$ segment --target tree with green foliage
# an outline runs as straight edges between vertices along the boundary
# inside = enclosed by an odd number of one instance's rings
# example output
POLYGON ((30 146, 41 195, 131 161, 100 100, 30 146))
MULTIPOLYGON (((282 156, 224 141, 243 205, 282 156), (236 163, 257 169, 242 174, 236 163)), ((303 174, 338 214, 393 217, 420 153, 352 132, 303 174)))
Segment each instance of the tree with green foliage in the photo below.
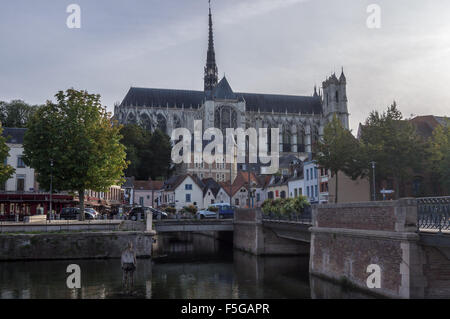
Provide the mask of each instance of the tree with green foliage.
POLYGON ((158 129, 153 132, 150 138, 148 143, 148 147, 151 151, 150 156, 144 156, 143 158, 145 165, 144 167, 149 167, 152 169, 148 171, 149 176, 154 180, 160 177, 168 177, 171 163, 171 148, 172 150, 171 140, 169 136, 158 129))
POLYGON ((336 178, 335 189, 335 203, 338 203, 338 172, 340 171, 355 179, 363 174, 360 163, 362 161, 361 156, 359 143, 349 130, 346 129, 341 122, 335 115, 332 120, 324 129, 324 133, 322 138, 317 144, 317 151, 316 158, 318 165, 319 165, 330 170, 332 174, 336 178))
POLYGON ((428 159, 429 166, 431 170, 431 173, 435 175, 437 180, 445 191, 450 191, 450 120, 448 120, 446 126, 438 126, 434 129, 433 134, 429 142, 428 151, 430 155, 428 159))
POLYGON ((395 101, 385 112, 381 113, 372 111, 361 130, 361 141, 363 145, 363 152, 366 156, 367 162, 376 162, 376 181, 392 179, 394 184, 394 189, 396 198, 401 197, 401 187, 406 179, 410 178, 413 172, 421 169, 424 161, 426 148, 423 141, 418 135, 413 125, 407 120, 403 119, 402 113, 398 109, 395 101))
POLYGON ((3 130, 3 128, 0 123, 0 183, 3 184, 15 173, 15 170, 12 166, 5 163, 7 158, 8 157, 10 148, 8 146, 6 142, 7 140, 6 138, 2 136, 3 130))
POLYGON ((20 128, 25 128, 29 120, 39 107, 30 105, 21 100, 13 100, 9 102, 0 101, 0 120, 3 126, 3 127, 20 128))
POLYGON ((140 180, 147 180, 151 178, 155 180, 168 177, 170 173, 171 159, 171 144, 170 137, 159 130, 156 130, 152 133, 135 124, 124 125, 121 131, 123 136, 122 143, 126 146, 127 160, 131 163, 126 172, 126 176, 133 176, 140 180))
POLYGON ((121 142, 126 148, 126 160, 130 163, 125 172, 125 175, 129 177, 133 176, 139 179, 147 179, 149 178, 141 178, 141 168, 143 164, 142 159, 142 153, 145 149, 146 142, 149 138, 150 133, 141 127, 135 124, 124 125, 121 129, 121 135, 123 136, 121 142))
MULTIPOLYGON (((120 126, 112 123, 110 115, 100 104, 100 95, 94 95, 87 92, 70 89, 65 92, 61 91, 56 94, 56 103, 49 101, 34 114, 28 124, 28 129, 24 138, 24 162, 37 171, 37 179, 41 187, 48 190, 50 186, 50 176, 53 175, 53 186, 55 190, 64 191, 74 191, 78 192, 80 204, 80 211, 84 213, 84 204, 85 190, 91 190, 99 192, 107 191, 110 186, 123 181, 123 172, 127 166, 125 148, 121 143, 120 126)), ((83 221, 85 214, 80 214, 83 221)))

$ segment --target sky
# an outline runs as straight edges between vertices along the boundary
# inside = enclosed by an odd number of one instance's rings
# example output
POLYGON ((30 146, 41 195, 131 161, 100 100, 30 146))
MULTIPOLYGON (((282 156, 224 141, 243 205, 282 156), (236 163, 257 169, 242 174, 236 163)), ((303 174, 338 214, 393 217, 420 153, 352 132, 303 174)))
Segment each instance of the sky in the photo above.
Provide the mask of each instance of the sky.
MULTIPOLYGON (((220 78, 225 74, 234 91, 241 92, 301 95, 312 95, 314 85, 320 86, 323 81, 335 71, 338 77, 343 66, 347 79, 348 108, 350 115, 350 125, 355 134, 359 123, 364 121, 372 110, 384 111, 395 99, 404 116, 427 115, 450 116, 450 0, 212 0, 216 56, 220 78), (380 28, 369 28, 366 21, 372 13, 366 10, 372 3, 380 7, 380 28)), ((16 0, 0 2, 0 100, 22 99, 31 104, 41 104, 50 99, 59 91, 69 88, 82 89, 102 95, 102 103, 112 111, 114 103, 121 102, 131 86, 146 87, 203 90, 203 70, 206 60, 208 24, 208 0, 38 0, 16 0), (70 14, 65 11, 70 4, 78 4, 81 9, 81 28, 68 29, 66 21, 70 14)))

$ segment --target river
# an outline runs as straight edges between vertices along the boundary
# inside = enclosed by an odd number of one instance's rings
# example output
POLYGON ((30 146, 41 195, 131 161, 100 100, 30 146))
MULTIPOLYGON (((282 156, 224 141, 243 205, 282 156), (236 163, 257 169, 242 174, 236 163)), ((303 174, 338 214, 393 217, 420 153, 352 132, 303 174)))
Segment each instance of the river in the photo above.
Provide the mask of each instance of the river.
POLYGON ((122 287, 122 273, 119 260, 83 260, 8 262, 0 262, 0 298, 52 298, 142 298, 165 299, 179 298, 184 299, 210 298, 231 299, 262 298, 266 299, 279 298, 300 299, 315 298, 356 298, 365 297, 328 282, 309 276, 308 271, 309 256, 291 257, 256 257, 233 249, 230 243, 216 240, 212 237, 194 234, 169 234, 158 237, 154 247, 154 257, 150 259, 139 259, 132 291, 125 293, 122 287), (66 269, 69 264, 78 264, 81 270, 81 289, 68 289, 66 285, 67 276, 66 269))

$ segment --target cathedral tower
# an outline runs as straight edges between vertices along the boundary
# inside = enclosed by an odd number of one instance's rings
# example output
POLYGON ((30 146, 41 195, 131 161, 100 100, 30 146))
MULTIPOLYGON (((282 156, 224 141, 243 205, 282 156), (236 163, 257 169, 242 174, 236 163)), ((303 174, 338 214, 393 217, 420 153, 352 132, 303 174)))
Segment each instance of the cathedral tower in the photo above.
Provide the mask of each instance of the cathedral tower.
POLYGON ((345 128, 349 129, 349 123, 348 102, 346 90, 346 78, 343 69, 339 78, 339 80, 334 73, 327 80, 323 82, 323 113, 327 121, 330 122, 335 114, 340 119, 342 123, 345 128))
POLYGON ((204 71, 204 92, 212 91, 218 82, 218 70, 215 57, 213 29, 212 20, 211 7, 209 5, 209 39, 207 55, 207 60, 206 65, 204 71))

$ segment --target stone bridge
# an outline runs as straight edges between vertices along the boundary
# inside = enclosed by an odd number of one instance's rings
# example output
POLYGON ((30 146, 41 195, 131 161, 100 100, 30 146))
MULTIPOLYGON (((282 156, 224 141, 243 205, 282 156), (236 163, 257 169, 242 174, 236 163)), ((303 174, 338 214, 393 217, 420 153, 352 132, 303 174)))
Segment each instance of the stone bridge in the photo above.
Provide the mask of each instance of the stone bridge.
POLYGON ((164 220, 154 221, 155 229, 157 233, 176 232, 201 232, 224 231, 234 231, 233 219, 222 219, 200 220, 164 220))

